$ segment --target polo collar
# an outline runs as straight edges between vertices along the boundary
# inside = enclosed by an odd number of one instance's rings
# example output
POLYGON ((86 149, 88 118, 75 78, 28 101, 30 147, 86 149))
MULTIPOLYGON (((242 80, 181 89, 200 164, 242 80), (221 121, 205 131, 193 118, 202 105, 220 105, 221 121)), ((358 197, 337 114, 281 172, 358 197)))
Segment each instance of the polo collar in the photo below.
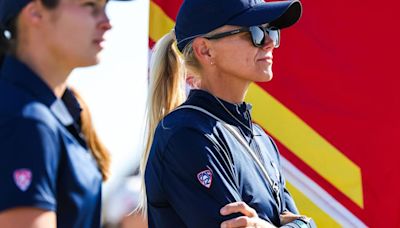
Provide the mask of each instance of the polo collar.
MULTIPOLYGON (((226 111, 218 101, 219 100, 228 111, 244 124, 250 128, 251 128, 251 118, 250 113, 251 109, 251 105, 245 102, 238 104, 231 103, 224 100, 220 98, 216 98, 215 96, 204 90, 196 89, 192 89, 185 104, 193 105, 201 107, 205 109, 223 120, 228 123, 236 126, 241 127, 239 123, 226 111)), ((245 128, 244 130, 246 133, 247 131, 245 128)))
MULTIPOLYGON (((11 84, 23 89, 33 97, 40 102, 46 105, 60 122, 65 126, 72 125, 75 121, 76 113, 72 116, 70 112, 71 110, 65 104, 63 100, 67 97, 74 96, 67 90, 62 99, 57 98, 53 92, 43 80, 25 64, 16 58, 12 56, 6 56, 3 63, 0 73, 0 79, 6 81, 11 84)), ((80 106, 75 99, 74 99, 78 106, 80 106)))

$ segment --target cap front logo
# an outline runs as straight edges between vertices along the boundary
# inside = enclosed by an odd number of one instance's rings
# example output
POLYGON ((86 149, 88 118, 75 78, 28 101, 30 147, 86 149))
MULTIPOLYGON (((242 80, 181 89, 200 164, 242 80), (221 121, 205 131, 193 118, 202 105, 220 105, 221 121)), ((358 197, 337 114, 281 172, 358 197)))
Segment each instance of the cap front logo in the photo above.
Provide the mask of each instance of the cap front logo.
POLYGON ((15 183, 20 190, 24 192, 28 189, 31 183, 32 179, 32 172, 28 169, 19 169, 14 171, 13 175, 15 183))
POLYGON ((208 188, 210 188, 212 183, 212 172, 208 169, 203 171, 202 171, 197 174, 197 177, 200 183, 204 186, 208 188))

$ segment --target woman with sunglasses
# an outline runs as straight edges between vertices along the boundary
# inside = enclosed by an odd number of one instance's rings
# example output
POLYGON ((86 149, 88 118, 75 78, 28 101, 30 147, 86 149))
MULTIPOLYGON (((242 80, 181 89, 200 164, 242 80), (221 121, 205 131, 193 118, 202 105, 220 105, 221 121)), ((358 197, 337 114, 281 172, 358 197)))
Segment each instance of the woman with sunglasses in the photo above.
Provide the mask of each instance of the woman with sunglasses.
POLYGON ((306 227, 311 226, 307 218, 299 216, 295 203, 285 187, 285 181, 280 171, 278 150, 270 137, 258 126, 252 122, 250 111, 252 106, 243 101, 250 83, 271 81, 273 75, 272 70, 273 50, 279 46, 281 29, 291 26, 300 18, 302 7, 298 0, 274 2, 239 0, 185 0, 179 11, 174 31, 163 37, 156 45, 152 60, 148 112, 148 135, 147 148, 141 164, 144 177, 142 209, 148 215, 149 227, 269 227, 286 225, 292 227, 306 227), (196 75, 199 88, 191 91, 186 101, 184 91, 185 75, 196 75))

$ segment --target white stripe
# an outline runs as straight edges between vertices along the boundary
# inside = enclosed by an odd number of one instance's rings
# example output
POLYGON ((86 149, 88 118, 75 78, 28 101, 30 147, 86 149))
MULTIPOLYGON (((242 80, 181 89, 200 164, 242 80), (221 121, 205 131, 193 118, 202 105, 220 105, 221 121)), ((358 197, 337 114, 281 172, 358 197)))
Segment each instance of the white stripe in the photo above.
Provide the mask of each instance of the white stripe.
POLYGON ((304 174, 301 170, 297 169, 294 165, 287 160, 281 156, 281 163, 285 177, 288 181, 300 191, 316 205, 322 210, 329 215, 338 223, 343 227, 352 227, 362 228, 367 227, 363 222, 342 205, 333 197, 312 180, 304 174))

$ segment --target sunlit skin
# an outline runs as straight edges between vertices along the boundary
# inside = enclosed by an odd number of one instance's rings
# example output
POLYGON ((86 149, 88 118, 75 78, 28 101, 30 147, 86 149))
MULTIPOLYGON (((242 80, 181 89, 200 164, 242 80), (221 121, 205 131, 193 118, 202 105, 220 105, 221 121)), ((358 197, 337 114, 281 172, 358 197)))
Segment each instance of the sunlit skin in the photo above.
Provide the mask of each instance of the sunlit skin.
POLYGON ((109 20, 105 13, 106 0, 61 0, 58 6, 54 9, 48 9, 42 5, 41 1, 31 1, 21 12, 18 19, 18 32, 17 57, 31 67, 54 91, 57 96, 61 96, 65 89, 65 82, 72 70, 78 67, 90 66, 98 63, 98 54, 102 48, 103 36, 111 27, 109 20))
MULTIPOLYGON (((260 218, 258 216, 257 212, 253 208, 249 207, 246 203, 242 202, 236 202, 225 205, 220 211, 220 215, 227 215, 235 213, 240 213, 244 215, 223 222, 220 227, 223 228, 249 227, 266 228, 274 228, 275 226, 260 218)), ((284 211, 280 216, 281 224, 283 225, 293 221, 302 216, 300 215, 294 214, 288 211, 284 211)))
POLYGON ((109 20, 105 13, 105 0, 70 0, 66 1, 61 1, 60 5, 54 10, 48 11, 49 20, 44 24, 43 33, 48 34, 47 45, 53 57, 64 61, 66 65, 74 68, 79 67, 90 66, 98 63, 98 54, 102 49, 102 44, 104 41, 104 35, 111 27, 109 20))
MULTIPOLYGON (((210 92, 216 96, 232 103, 239 103, 243 102, 248 87, 251 82, 263 82, 270 81, 273 76, 272 68, 274 44, 268 37, 262 47, 255 47, 252 43, 249 33, 241 33, 215 40, 209 40, 199 37, 193 41, 193 48, 196 56, 202 67, 199 71, 201 80, 201 84, 200 88, 210 92)), ((218 33, 240 28, 236 26, 224 26, 212 32, 218 33)))
MULTIPOLYGON (((271 80, 273 75, 272 70, 272 63, 274 46, 272 40, 267 36, 263 47, 255 47, 251 41, 251 35, 246 32, 211 41, 211 47, 215 49, 215 54, 214 58, 215 66, 219 71, 217 76, 222 77, 234 77, 245 81, 260 82, 265 82, 271 80)), ((236 26, 225 26, 216 31, 217 33, 233 30, 241 27, 236 26)))

